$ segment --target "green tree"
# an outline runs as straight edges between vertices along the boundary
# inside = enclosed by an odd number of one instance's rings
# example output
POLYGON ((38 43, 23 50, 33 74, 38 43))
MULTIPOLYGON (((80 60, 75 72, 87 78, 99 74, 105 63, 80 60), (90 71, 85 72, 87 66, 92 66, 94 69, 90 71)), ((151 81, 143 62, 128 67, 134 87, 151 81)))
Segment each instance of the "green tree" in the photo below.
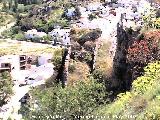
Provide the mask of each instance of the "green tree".
POLYGON ((90 81, 86 82, 79 82, 74 86, 68 86, 64 88, 63 88, 59 85, 58 85, 54 87, 43 89, 44 90, 38 89, 34 90, 32 94, 33 100, 35 103, 35 100, 38 101, 37 104, 38 107, 34 108, 35 107, 32 107, 32 111, 25 117, 28 119, 50 119, 48 120, 54 119, 53 117, 59 116, 59 120, 60 120, 63 118, 67 119, 68 120, 78 119, 77 116, 85 116, 90 115, 91 112, 97 107, 101 105, 105 102, 104 99, 104 97, 108 94, 106 94, 104 85, 100 83, 97 83, 95 80, 91 79, 90 81))
POLYGON ((54 57, 53 55, 52 62, 54 66, 55 64, 55 70, 59 70, 60 66, 61 68, 63 54, 64 52, 63 51, 65 50, 61 49, 56 50, 54 53, 54 57))
POLYGON ((13 85, 10 74, 8 73, 10 72, 2 72, 4 73, 0 73, 0 106, 1 106, 7 102, 7 98, 12 94, 12 85, 13 85))

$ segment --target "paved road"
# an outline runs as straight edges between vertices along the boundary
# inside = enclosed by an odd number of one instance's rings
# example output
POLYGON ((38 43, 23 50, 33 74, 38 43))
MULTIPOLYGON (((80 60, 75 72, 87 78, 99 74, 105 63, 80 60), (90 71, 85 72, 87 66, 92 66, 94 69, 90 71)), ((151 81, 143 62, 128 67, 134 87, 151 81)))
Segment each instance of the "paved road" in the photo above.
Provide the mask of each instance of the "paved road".
POLYGON ((14 115, 13 117, 17 119, 15 120, 19 120, 16 118, 18 116, 15 114, 18 110, 20 108, 20 104, 19 100, 27 93, 29 92, 30 88, 30 87, 34 87, 45 83, 45 81, 43 80, 40 81, 35 83, 31 85, 21 86, 23 87, 15 86, 14 85, 14 89, 15 93, 14 96, 12 96, 9 103, 5 105, 1 108, 0 116, 0 120, 2 118, 3 120, 7 120, 9 116, 13 115, 12 111, 13 112, 14 110, 14 115))

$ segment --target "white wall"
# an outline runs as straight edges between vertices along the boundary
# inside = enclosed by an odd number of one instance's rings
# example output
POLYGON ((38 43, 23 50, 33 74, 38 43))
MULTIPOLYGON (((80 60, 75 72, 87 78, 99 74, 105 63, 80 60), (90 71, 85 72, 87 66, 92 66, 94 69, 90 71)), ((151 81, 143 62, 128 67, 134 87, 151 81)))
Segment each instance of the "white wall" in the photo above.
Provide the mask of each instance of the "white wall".
POLYGON ((40 66, 46 64, 47 64, 49 59, 52 59, 52 55, 50 54, 46 55, 42 55, 38 57, 38 63, 40 66))
MULTIPOLYGON (((19 59, 19 55, 5 55, 4 57, 3 55, 0 59, 0 64, 3 63, 10 63, 11 65, 11 70, 14 66, 14 70, 18 70, 19 72, 20 68, 20 64, 19 61, 20 63, 19 59)), ((1 64, 0 66, 1 68, 1 64)))

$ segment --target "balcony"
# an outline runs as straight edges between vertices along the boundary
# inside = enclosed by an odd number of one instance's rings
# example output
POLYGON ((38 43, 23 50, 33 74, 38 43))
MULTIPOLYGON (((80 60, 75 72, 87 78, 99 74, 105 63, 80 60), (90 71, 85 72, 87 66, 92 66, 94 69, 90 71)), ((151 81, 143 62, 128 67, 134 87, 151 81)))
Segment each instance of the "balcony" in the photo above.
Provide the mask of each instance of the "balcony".
POLYGON ((26 55, 23 55, 19 57, 21 63, 22 60, 22 62, 25 61, 26 61, 26 55))
POLYGON ((20 64, 20 68, 22 66, 26 66, 26 61, 21 61, 20 64))

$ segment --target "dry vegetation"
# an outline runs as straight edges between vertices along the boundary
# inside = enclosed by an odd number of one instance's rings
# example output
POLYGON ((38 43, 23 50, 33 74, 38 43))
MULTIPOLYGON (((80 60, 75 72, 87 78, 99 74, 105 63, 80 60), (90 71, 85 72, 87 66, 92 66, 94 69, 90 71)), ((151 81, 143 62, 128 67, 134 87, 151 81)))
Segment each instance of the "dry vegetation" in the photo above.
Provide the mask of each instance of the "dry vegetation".
POLYGON ((31 54, 38 55, 45 53, 55 53, 53 52, 57 49, 62 49, 60 48, 53 48, 46 45, 34 43, 26 42, 11 43, 5 42, 1 42, 0 45, 0 56, 10 54, 26 54, 33 55, 31 54))
POLYGON ((83 80, 87 80, 89 75, 89 68, 87 64, 82 62, 76 61, 71 60, 70 62, 70 66, 74 66, 75 67, 71 69, 74 69, 73 72, 70 72, 68 78, 69 82, 68 80, 69 84, 73 85, 76 81, 83 80))
POLYGON ((0 26, 3 26, 15 20, 13 16, 8 14, 9 13, 1 12, 0 13, 0 26))
POLYGON ((109 50, 111 43, 109 42, 105 42, 107 43, 103 43, 103 44, 99 50, 98 49, 98 53, 96 61, 96 66, 95 66, 97 70, 99 70, 104 74, 107 76, 111 74, 110 73, 112 69, 112 64, 113 62, 110 56, 109 55, 109 50))
POLYGON ((75 28, 71 30, 72 39, 75 41, 76 41, 80 38, 85 34, 90 32, 92 30, 87 29, 75 28))

